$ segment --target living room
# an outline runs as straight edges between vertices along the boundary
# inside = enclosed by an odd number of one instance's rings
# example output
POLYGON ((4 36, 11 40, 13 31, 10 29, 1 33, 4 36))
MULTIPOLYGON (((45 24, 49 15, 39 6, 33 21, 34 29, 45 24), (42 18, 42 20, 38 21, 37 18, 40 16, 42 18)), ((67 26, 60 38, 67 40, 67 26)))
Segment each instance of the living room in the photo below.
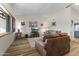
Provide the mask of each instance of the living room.
MULTIPOLYGON (((2 7, 1 7, 4 11, 6 8, 6 11, 10 14, 8 15, 13 15, 11 16, 10 16, 12 20, 12 24, 8 24, 10 23, 8 21, 8 23, 7 26, 4 26, 6 25, 6 21, 4 21, 0 20, 1 23, 0 24, 4 23, 3 27, 2 27, 0 26, 1 28, 5 27, 7 30, 7 32, 11 32, 7 35, 1 34, 0 49, 0 55, 11 56, 58 56, 56 55, 61 56, 61 55, 65 56, 63 55, 70 56, 76 56, 74 55, 78 56, 79 55, 78 51, 79 47, 78 46, 79 42, 78 38, 74 36, 74 32, 76 27, 78 30, 78 26, 74 27, 76 26, 74 24, 79 22, 79 16, 78 5, 77 5, 74 3, 2 3, 1 5, 5 7, 5 9, 2 7), (52 52, 50 48, 50 43, 55 42, 54 40, 53 42, 54 39, 60 41, 56 41, 57 42, 59 42, 56 44, 59 44, 52 47, 52 48, 54 51, 52 52), (45 39, 45 42, 41 41, 42 42, 38 42, 42 39, 45 39), (61 53, 61 48, 64 51, 62 52, 61 53), (8 25, 10 25, 12 26, 11 27, 12 28, 9 28, 10 26, 9 26, 8 25), (43 45, 45 44, 47 43, 47 45, 43 45), (55 46, 56 47, 55 50, 54 49, 55 46), (6 27, 7 27, 8 26, 8 27, 8 30, 6 27), (50 42, 48 45, 49 40, 50 42), (13 21, 14 19, 16 21, 13 21), (61 47, 58 47, 59 46, 61 47), (48 50, 45 50, 46 49, 48 50)), ((2 30, 0 28, 0 33, 5 33, 6 31, 2 29, 2 30)))

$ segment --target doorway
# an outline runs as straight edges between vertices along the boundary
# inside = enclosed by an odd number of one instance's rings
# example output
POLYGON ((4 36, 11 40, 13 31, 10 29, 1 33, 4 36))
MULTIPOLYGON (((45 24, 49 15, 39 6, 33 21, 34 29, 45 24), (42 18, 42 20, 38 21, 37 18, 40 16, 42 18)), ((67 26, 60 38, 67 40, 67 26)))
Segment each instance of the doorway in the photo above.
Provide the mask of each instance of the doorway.
POLYGON ((74 26, 74 36, 75 38, 79 38, 79 23, 75 23, 74 26))

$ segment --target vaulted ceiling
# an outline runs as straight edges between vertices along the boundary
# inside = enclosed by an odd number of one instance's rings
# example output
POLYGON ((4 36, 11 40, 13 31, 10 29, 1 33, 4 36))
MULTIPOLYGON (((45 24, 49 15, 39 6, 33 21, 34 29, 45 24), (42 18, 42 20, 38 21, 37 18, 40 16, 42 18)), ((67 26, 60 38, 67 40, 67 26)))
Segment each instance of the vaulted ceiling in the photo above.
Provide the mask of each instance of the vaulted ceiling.
POLYGON ((26 16, 33 15, 37 15, 50 14, 58 11, 63 9, 69 5, 69 3, 12 3, 10 4, 13 9, 14 10, 16 15, 21 16, 26 16))

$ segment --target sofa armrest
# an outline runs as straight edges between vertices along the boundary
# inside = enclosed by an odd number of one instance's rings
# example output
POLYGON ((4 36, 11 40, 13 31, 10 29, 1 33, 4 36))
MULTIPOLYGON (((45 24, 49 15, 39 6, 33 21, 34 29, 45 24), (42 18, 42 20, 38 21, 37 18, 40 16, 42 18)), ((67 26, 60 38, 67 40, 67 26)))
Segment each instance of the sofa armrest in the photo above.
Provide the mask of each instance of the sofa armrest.
POLYGON ((43 41, 41 40, 36 40, 35 43, 35 47, 39 52, 41 55, 45 56, 46 54, 46 52, 44 48, 45 46, 43 41))

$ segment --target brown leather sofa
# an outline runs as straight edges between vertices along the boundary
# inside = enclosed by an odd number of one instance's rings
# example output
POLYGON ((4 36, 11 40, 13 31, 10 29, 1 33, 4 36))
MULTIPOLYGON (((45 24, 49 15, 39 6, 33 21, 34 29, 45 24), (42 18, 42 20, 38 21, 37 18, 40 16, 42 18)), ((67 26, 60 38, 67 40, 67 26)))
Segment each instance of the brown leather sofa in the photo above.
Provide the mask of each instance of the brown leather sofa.
POLYGON ((51 56, 60 56, 64 55, 70 51, 70 37, 65 33, 59 33, 61 34, 51 35, 44 36, 42 41, 43 41, 41 45, 38 41, 36 41, 35 46, 37 50, 38 50, 40 54, 46 56, 44 55, 51 56), (47 41, 46 43, 44 42, 47 41))

